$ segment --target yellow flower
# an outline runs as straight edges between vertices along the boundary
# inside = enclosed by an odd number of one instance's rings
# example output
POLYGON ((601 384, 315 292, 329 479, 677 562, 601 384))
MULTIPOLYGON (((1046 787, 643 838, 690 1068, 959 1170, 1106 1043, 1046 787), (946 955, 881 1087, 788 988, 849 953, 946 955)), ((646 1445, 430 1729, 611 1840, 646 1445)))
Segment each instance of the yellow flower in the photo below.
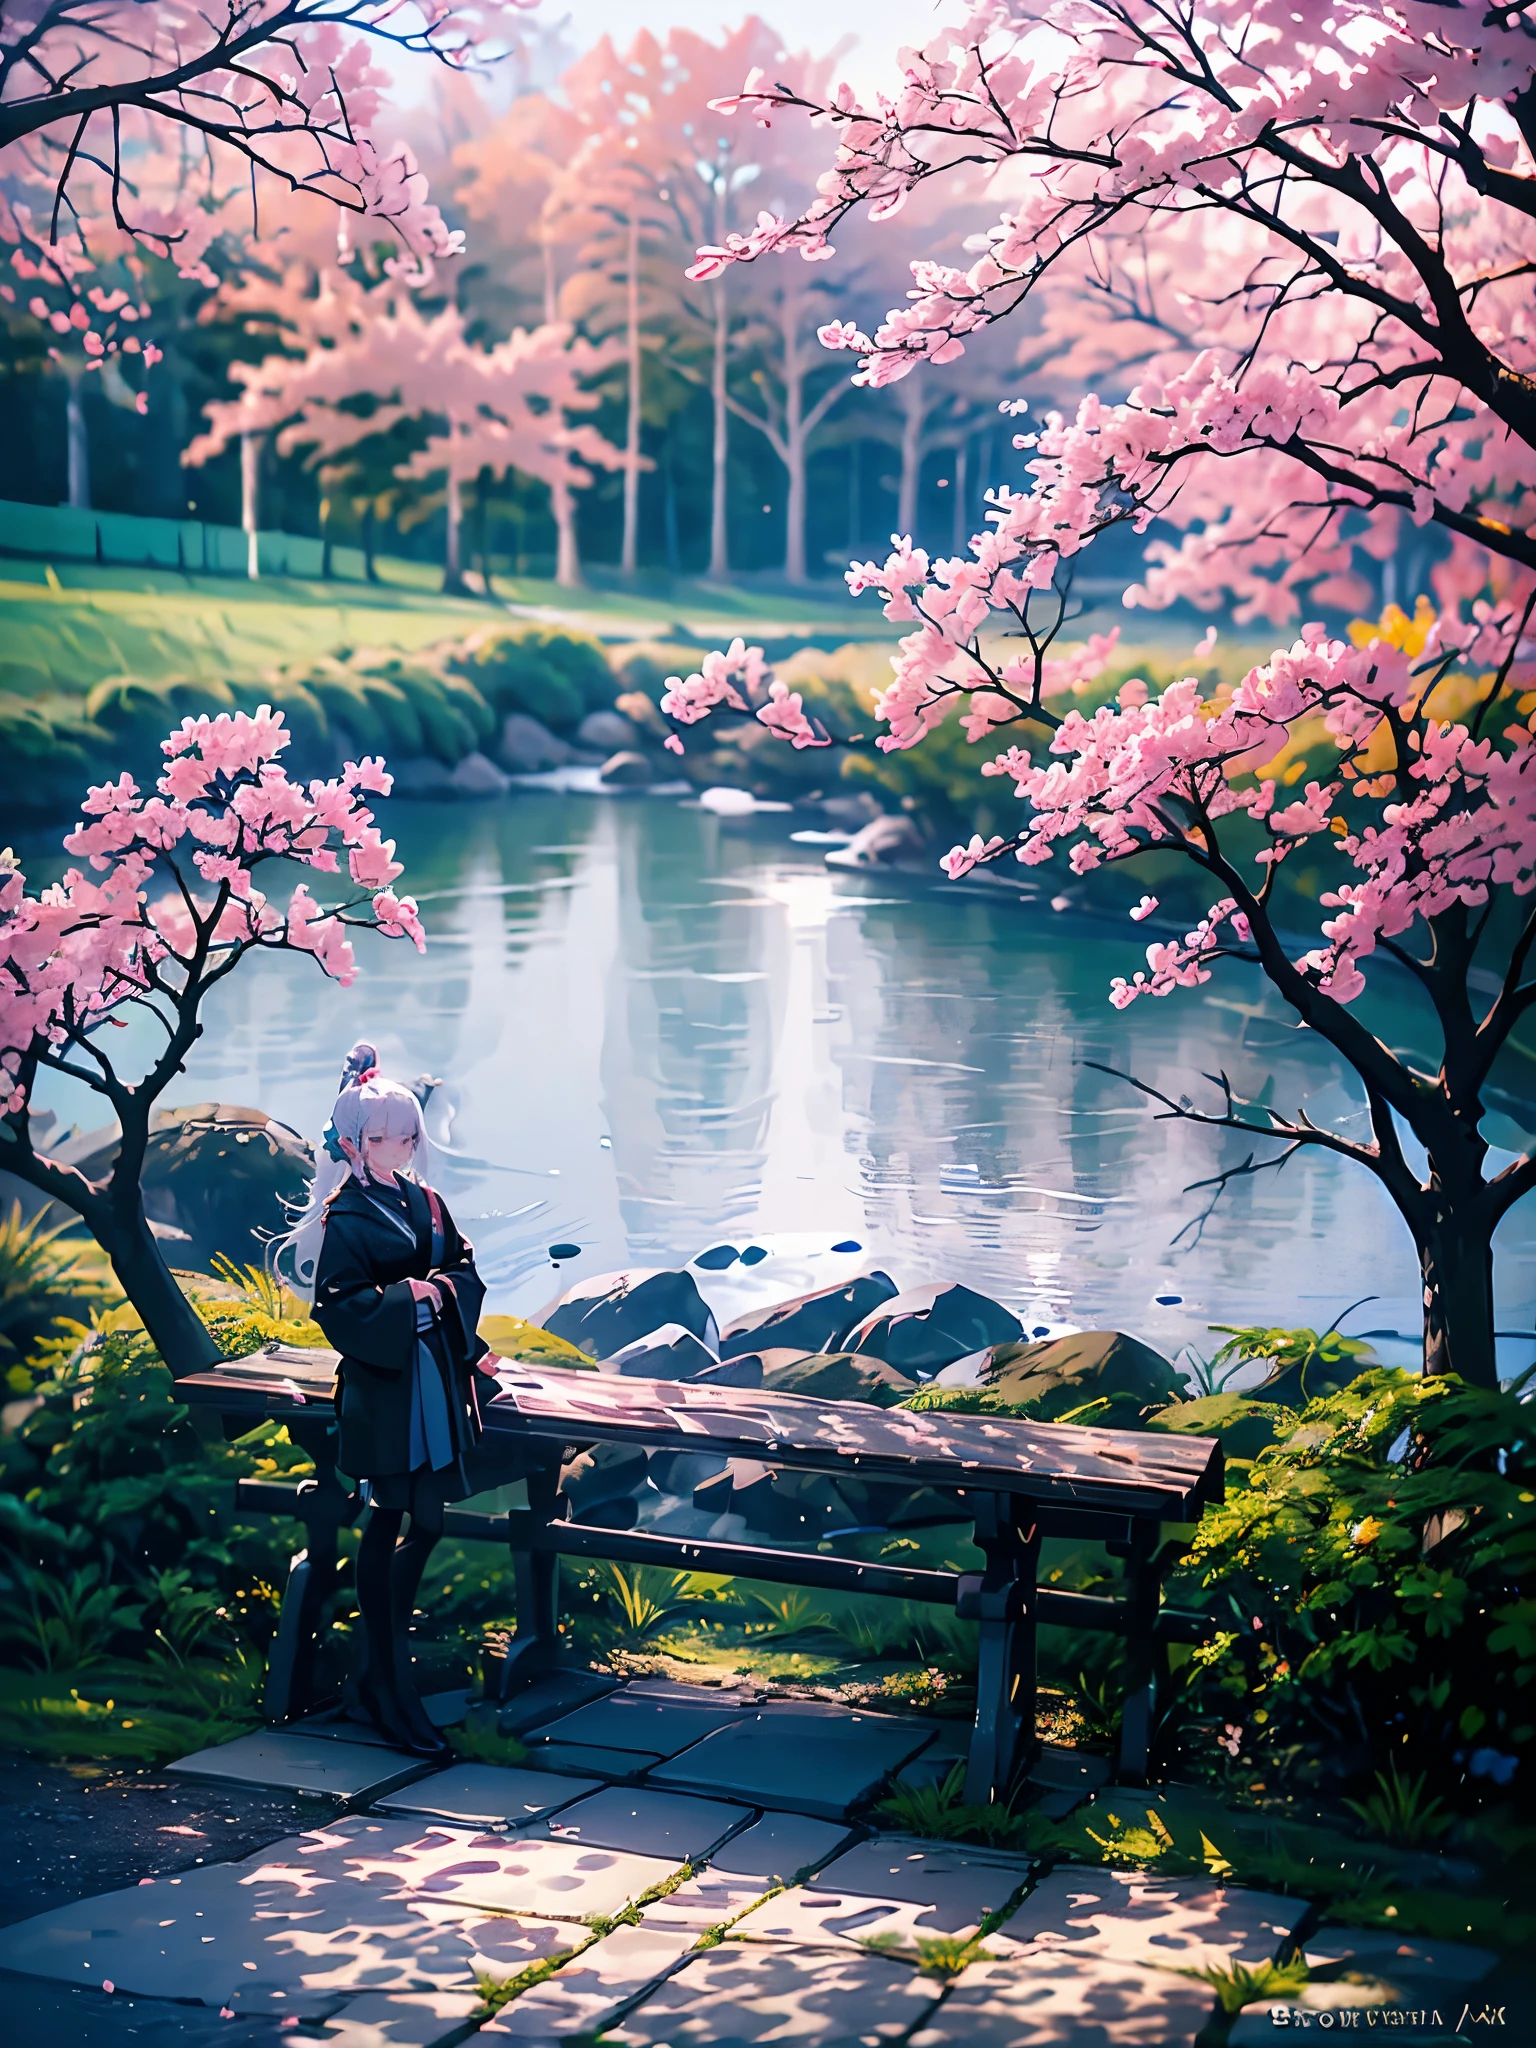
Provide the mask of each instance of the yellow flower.
POLYGON ((1352 1532, 1351 1540, 1356 1547, 1364 1547, 1375 1541, 1383 1531, 1384 1525, 1380 1520, 1374 1517, 1366 1517, 1356 1525, 1352 1532))

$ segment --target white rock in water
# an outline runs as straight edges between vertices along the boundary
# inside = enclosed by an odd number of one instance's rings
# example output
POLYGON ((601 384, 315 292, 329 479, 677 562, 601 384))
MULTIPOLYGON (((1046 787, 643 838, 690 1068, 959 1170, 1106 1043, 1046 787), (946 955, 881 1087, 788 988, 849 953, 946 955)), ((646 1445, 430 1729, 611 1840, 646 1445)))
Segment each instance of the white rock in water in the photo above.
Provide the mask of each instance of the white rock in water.
POLYGON ((698 797, 699 806, 717 816, 726 817, 751 815, 757 809, 757 801, 750 791, 727 786, 714 786, 704 790, 698 797))

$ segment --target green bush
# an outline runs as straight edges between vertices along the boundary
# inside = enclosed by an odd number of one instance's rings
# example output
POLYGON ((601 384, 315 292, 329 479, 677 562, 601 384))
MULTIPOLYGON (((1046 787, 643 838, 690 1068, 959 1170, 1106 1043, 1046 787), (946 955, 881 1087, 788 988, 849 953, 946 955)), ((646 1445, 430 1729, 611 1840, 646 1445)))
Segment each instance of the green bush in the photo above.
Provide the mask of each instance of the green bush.
POLYGON ((583 636, 547 628, 519 630, 499 629, 472 637, 446 655, 445 669, 468 682, 493 709, 497 721, 514 711, 532 715, 556 732, 572 731, 588 710, 612 707, 617 685, 599 643, 583 636))
POLYGON ((120 1299, 122 1294, 99 1249, 91 1242, 68 1234, 73 1218, 51 1219, 47 1208, 25 1220, 19 1200, 0 1219, 0 1371, 13 1395, 31 1391, 40 1340, 72 1318, 79 1318, 120 1299))
MULTIPOLYGON (((1374 1771, 1402 1766, 1459 1799, 1509 1783, 1522 1795, 1536 1723, 1527 1687, 1536 1676, 1536 1604, 1530 1582, 1536 1559, 1536 1428, 1518 1388, 1491 1394, 1456 1380, 1377 1368, 1297 1410, 1269 1407, 1274 1437, 1248 1464, 1235 1461, 1224 1504, 1206 1512, 1172 1581, 1171 1597, 1201 1596, 1220 1627, 1188 1664, 1191 1703, 1222 1718, 1245 1755, 1282 1761, 1304 1747, 1322 1776, 1366 1785, 1374 1771)), ((1235 1424, 1255 1420, 1242 1396, 1222 1396, 1169 1411, 1172 1427, 1188 1426, 1182 1410, 1231 1400, 1235 1424)))

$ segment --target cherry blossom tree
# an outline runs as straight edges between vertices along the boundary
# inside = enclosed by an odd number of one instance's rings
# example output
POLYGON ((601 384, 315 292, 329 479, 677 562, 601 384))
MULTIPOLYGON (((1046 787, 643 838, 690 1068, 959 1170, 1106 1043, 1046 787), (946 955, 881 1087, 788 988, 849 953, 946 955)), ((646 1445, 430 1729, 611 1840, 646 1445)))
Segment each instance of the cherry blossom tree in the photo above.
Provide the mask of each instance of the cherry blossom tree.
MULTIPOLYGON (((1536 250, 1536 93, 1523 11, 1393 0, 1369 7, 1216 0, 1196 13, 1143 0, 991 0, 904 60, 900 89, 867 105, 846 87, 817 103, 759 77, 731 104, 740 117, 778 118, 798 104, 835 127, 840 144, 811 207, 699 252, 702 275, 776 251, 822 261, 850 213, 892 222, 923 187, 990 168, 1001 219, 978 217, 974 260, 965 268, 915 255, 908 298, 868 335, 851 319, 827 324, 823 342, 859 355, 858 383, 876 388, 957 360, 979 332, 1039 305, 1108 303, 1121 327, 1102 364, 1124 396, 1095 392, 1018 440, 1023 480, 991 491, 987 531, 944 560, 899 537, 888 560, 849 570, 908 631, 877 706, 884 750, 911 748, 952 715, 1027 806, 1018 830, 946 856, 952 877, 988 860, 1068 858, 1075 872, 1172 853, 1210 881, 1213 901, 1191 931, 1149 945, 1145 968, 1112 984, 1116 1007, 1204 982, 1221 959, 1248 960, 1360 1078, 1371 1136, 1357 1139, 1243 1096, 1223 1075, 1209 1108, 1147 1090, 1161 1114, 1264 1141, 1216 1185, 1319 1146, 1355 1160, 1383 1184, 1413 1235, 1423 1276, 1425 1368, 1496 1383, 1491 1243, 1499 1221, 1536 1183, 1536 1155, 1494 1159, 1482 1126, 1495 1065, 1535 1001, 1536 763, 1536 539, 1528 529, 1536 450, 1530 281, 1536 250), (1347 638, 1311 623, 1231 687, 1126 685, 1091 714, 1047 701, 1072 564, 1106 531, 1154 527, 1134 605, 1190 601, 1283 626, 1314 608, 1357 603, 1368 563, 1390 557, 1417 528, 1440 535, 1432 601, 1347 638), (1437 1066, 1394 1051, 1364 1023, 1357 1002, 1384 962, 1414 987, 1441 1049, 1437 1066), (1282 877, 1332 854, 1318 942, 1297 956, 1279 929, 1282 877)), ((668 697, 684 722, 745 691, 746 670, 723 656, 668 697)), ((769 698, 758 713, 802 745, 817 738, 799 705, 769 698)))
POLYGON ((72 213, 76 178, 98 172, 109 184, 112 223, 166 255, 186 250, 202 232, 198 194, 188 189, 168 211, 142 199, 136 183, 139 153, 175 130, 188 137, 212 173, 239 163, 253 186, 258 173, 388 226, 413 253, 444 257, 458 245, 431 200, 409 150, 378 137, 391 77, 382 59, 387 51, 424 56, 458 68, 495 51, 524 0, 416 0, 408 9, 395 0, 87 0, 24 0, 0 12, 0 177, 47 184, 53 196, 50 241, 72 213))
POLYGON ((212 1340, 169 1273, 145 1215, 140 1182, 155 1104, 184 1066, 203 1029, 200 1014, 207 997, 251 955, 302 952, 345 986, 356 974, 350 927, 425 944, 416 904, 391 886, 402 872, 365 799, 390 792, 391 779, 378 757, 347 764, 336 779, 296 783, 279 761, 290 740, 280 713, 259 711, 188 719, 161 744, 166 762, 152 793, 142 792, 128 773, 87 792, 81 820, 63 844, 84 863, 33 895, 13 854, 0 855, 0 1158, 7 1170, 81 1217, 103 1250, 164 1359, 177 1371, 196 1370, 218 1356, 212 1340), (44 1077, 66 1078, 100 1096, 118 1121, 121 1142, 111 1168, 95 1182, 38 1146, 31 1114, 35 1090, 44 1077), (352 893, 322 908, 303 881, 279 905, 257 885, 264 869, 294 861, 322 874, 346 874, 352 893), (131 1021, 128 1048, 152 1034, 152 1051, 143 1065, 111 1043, 131 1021))
POLYGON ((249 276, 224 296, 224 310, 262 318, 301 353, 273 353, 257 363, 231 366, 242 395, 208 406, 209 430, 191 443, 183 460, 200 466, 238 439, 245 446, 276 430, 280 453, 306 447, 315 463, 333 463, 348 450, 407 419, 437 422, 423 449, 396 467, 397 477, 421 480, 443 475, 446 512, 445 589, 463 589, 461 542, 464 486, 488 468, 494 477, 514 468, 549 486, 557 529, 557 575, 567 585, 581 580, 573 494, 589 482, 591 467, 618 467, 624 458, 590 424, 570 419, 600 402, 590 385, 608 357, 560 321, 521 331, 489 350, 471 343, 463 315, 452 301, 431 313, 420 302, 432 283, 431 269, 392 261, 374 284, 354 264, 308 274, 302 262, 268 278, 249 276))

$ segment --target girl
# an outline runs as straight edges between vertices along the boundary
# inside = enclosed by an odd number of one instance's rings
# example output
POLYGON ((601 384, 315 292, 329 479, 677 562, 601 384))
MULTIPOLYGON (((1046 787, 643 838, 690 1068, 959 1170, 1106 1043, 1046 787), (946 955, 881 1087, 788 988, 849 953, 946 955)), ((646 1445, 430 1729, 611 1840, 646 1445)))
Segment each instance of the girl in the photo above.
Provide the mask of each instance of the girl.
POLYGON ((480 1433, 474 1370, 494 1376, 496 1361, 476 1332, 484 1291, 472 1254, 438 1195, 421 1181, 428 1147, 419 1102, 411 1090, 378 1077, 376 1048, 361 1041, 348 1054, 339 1094, 322 1142, 307 1207, 278 1249, 302 1287, 313 1287, 313 1317, 341 1356, 337 1378, 340 1468, 360 1482, 370 1511, 357 1556, 357 1592, 367 1651, 358 1697, 381 1734, 416 1754, 444 1757, 450 1752, 411 1683, 408 1633, 422 1574, 443 1527, 443 1506, 472 1492, 465 1468, 480 1433))

